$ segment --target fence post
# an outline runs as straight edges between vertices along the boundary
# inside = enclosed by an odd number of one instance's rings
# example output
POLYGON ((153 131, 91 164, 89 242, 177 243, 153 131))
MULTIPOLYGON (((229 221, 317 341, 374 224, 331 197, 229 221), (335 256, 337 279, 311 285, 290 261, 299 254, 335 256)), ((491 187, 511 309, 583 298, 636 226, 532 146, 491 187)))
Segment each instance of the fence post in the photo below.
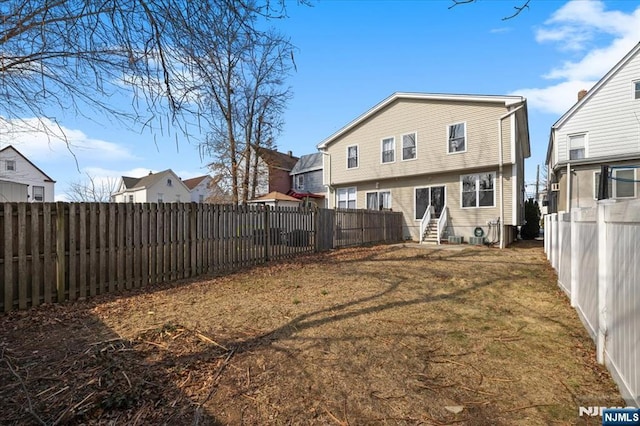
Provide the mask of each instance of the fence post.
POLYGON ((597 206, 598 252, 598 326, 596 343, 597 355, 597 362, 604 365, 605 359, 604 354, 605 350, 607 330, 607 298, 608 288, 610 284, 610 264, 611 248, 608 239, 608 229, 606 221, 606 216, 609 202, 604 201, 599 201, 597 206))
POLYGON ((269 253, 270 251, 270 233, 271 235, 270 229, 270 225, 269 221, 270 219, 269 214, 270 206, 265 204, 264 209, 264 228, 265 236, 264 234, 265 252, 265 262, 270 262, 270 257, 269 253))
POLYGON ((570 279, 569 287, 570 289, 570 305, 575 308, 577 303, 577 293, 578 285, 577 281, 579 262, 578 260, 582 258, 581 248, 579 244, 577 219, 579 218, 579 210, 576 209, 570 213, 570 248, 571 256, 570 279))
POLYGON ((65 202, 56 202, 56 209, 56 267, 57 275, 56 280, 57 298, 58 302, 64 302, 65 298, 65 277, 66 273, 65 266, 65 202))

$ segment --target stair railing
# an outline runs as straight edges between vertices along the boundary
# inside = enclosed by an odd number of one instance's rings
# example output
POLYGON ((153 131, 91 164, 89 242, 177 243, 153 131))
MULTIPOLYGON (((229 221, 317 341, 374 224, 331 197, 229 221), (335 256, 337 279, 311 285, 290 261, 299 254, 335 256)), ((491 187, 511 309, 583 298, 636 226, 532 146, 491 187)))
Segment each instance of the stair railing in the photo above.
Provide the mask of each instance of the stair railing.
POLYGON ((430 221, 432 213, 432 207, 430 203, 427 207, 423 216, 420 223, 420 234, 419 241, 421 244, 424 240, 424 234, 430 221))
POLYGON ((445 203, 437 223, 437 235, 438 239, 437 244, 439 245, 441 244, 441 240, 442 234, 447 225, 448 208, 445 203))

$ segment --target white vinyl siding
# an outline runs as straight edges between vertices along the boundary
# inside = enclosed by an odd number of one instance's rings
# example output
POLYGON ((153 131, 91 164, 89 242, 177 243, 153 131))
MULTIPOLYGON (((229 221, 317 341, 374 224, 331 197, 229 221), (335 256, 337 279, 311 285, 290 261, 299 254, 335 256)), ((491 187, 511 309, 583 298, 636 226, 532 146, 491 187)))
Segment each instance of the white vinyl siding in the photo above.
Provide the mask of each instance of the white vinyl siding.
POLYGON ((395 160, 395 139, 392 137, 382 139, 381 144, 381 163, 393 163, 395 160))
POLYGON ((588 131, 586 154, 590 159, 637 154, 640 149, 640 127, 638 123, 638 101, 634 99, 636 86, 629 83, 638 81, 640 74, 640 53, 638 53, 606 81, 597 91, 590 94, 588 99, 575 112, 559 125, 554 138, 556 144, 557 162, 564 162, 569 160, 568 136, 588 131))
POLYGON ((495 207, 495 173, 480 173, 482 174, 461 175, 461 207, 464 208, 491 207, 495 207))
POLYGON ((456 153, 466 152, 467 150, 466 123, 464 122, 451 124, 447 128, 448 152, 449 154, 456 153))
POLYGON ((353 209, 357 208, 356 202, 357 192, 356 187, 350 187, 348 188, 342 188, 338 189, 336 193, 337 201, 337 208, 346 208, 353 209))
POLYGON ((408 160, 412 160, 417 158, 417 135, 416 132, 402 135, 402 161, 408 160))

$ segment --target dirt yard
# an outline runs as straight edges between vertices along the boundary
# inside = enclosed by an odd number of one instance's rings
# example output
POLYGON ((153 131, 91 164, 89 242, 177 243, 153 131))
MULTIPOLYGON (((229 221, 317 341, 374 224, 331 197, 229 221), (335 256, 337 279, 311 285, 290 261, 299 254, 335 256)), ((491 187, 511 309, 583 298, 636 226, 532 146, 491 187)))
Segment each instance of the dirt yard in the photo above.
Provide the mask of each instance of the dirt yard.
POLYGON ((435 424, 504 425, 599 424, 600 418, 578 417, 578 406, 624 404, 607 371, 595 363, 595 348, 564 294, 557 288, 554 272, 546 262, 540 242, 521 243, 503 251, 481 247, 461 250, 387 246, 341 250, 261 267, 231 275, 169 285, 66 305, 56 305, 0 316, 0 424, 237 425, 287 424, 356 425, 435 424))

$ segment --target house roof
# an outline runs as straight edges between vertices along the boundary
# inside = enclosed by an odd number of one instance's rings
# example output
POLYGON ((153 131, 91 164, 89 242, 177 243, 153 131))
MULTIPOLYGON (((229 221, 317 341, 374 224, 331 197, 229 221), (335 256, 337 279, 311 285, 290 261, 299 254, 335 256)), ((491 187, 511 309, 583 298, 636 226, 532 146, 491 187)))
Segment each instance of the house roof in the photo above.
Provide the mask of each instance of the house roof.
POLYGON ((150 187, 161 180, 167 178, 175 177, 180 183, 186 187, 185 183, 170 169, 169 169, 156 173, 150 173, 146 176, 139 178, 132 177, 122 176, 122 180, 125 186, 125 190, 139 189, 146 188, 150 187))
POLYGON ((15 148, 11 145, 8 145, 8 146, 2 149, 0 149, 0 153, 5 151, 9 149, 11 149, 17 153, 19 155, 37 170, 45 177, 45 181, 48 182, 54 183, 56 182, 52 179, 43 171, 32 162, 15 148))
POLYGON ((291 171, 298 161, 298 157, 293 156, 290 151, 287 153, 282 153, 276 150, 268 149, 263 147, 259 147, 255 149, 257 153, 269 166, 277 168, 288 171, 291 171))
POLYGON ((291 196, 281 193, 277 191, 273 191, 265 195, 255 198, 248 202, 255 202, 276 201, 289 201, 300 202, 300 200, 291 196))
POLYGON ((580 99, 564 114, 552 125, 550 133, 548 148, 547 150, 546 163, 549 163, 553 141, 553 134, 554 130, 560 127, 582 107, 586 103, 622 68, 636 55, 640 52, 640 41, 592 87, 584 96, 580 99))
POLYGON ((196 177, 189 179, 184 180, 183 182, 187 187, 190 190, 192 190, 201 183, 201 182, 207 178, 211 178, 210 177, 209 175, 205 175, 197 177, 196 177))
POLYGON ((506 106, 511 106, 521 104, 526 101, 524 97, 518 96, 482 95, 456 94, 442 94, 420 93, 396 92, 385 99, 318 144, 317 148, 321 150, 326 148, 336 139, 366 120, 397 100, 405 99, 418 100, 444 101, 467 102, 479 102, 502 103, 506 106))
POLYGON ((301 156, 293 168, 290 173, 291 175, 303 173, 317 170, 321 170, 323 167, 322 153, 317 153, 309 154, 301 156))

